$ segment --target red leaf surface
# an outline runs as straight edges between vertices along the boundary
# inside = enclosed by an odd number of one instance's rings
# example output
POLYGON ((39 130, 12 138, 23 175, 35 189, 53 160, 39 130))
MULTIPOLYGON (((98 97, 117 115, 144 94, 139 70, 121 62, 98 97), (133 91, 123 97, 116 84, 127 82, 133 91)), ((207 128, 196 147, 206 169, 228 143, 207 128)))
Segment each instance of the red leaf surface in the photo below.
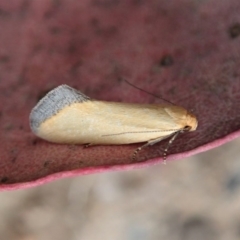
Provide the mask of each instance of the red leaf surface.
POLYGON ((240 82, 239 78, 240 68, 240 4, 239 0, 207 1, 177 0, 170 1, 144 0, 121 1, 117 0, 86 0, 79 1, 57 0, 16 1, 0 0, 0 116, 1 126, 0 139, 0 189, 14 189, 37 185, 60 177, 119 169, 129 169, 154 164, 162 161, 162 153, 167 141, 155 145, 141 151, 136 162, 131 159, 132 153, 140 144, 121 146, 96 146, 85 149, 81 146, 60 145, 49 143, 34 136, 30 130, 28 120, 31 109, 46 92, 63 83, 76 88, 92 98, 102 100, 147 103, 160 102, 151 96, 132 88, 121 80, 125 77, 137 86, 159 95, 194 112, 200 122, 197 131, 180 136, 170 147, 168 159, 177 159, 210 149, 231 140, 240 134, 240 113, 239 109, 240 93, 240 82))

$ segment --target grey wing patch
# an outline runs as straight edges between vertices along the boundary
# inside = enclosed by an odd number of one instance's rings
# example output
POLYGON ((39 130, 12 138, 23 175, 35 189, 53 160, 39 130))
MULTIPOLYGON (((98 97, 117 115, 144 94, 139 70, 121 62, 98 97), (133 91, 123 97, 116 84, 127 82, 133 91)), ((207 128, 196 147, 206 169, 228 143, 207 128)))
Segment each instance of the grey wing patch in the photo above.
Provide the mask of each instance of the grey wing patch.
POLYGON ((87 101, 91 100, 90 99, 90 98, 79 91, 66 85, 60 85, 52 90, 43 97, 31 111, 29 121, 30 119, 30 126, 32 130, 32 131, 36 133, 41 123, 56 114, 65 107, 70 105, 74 103, 79 103, 87 101))

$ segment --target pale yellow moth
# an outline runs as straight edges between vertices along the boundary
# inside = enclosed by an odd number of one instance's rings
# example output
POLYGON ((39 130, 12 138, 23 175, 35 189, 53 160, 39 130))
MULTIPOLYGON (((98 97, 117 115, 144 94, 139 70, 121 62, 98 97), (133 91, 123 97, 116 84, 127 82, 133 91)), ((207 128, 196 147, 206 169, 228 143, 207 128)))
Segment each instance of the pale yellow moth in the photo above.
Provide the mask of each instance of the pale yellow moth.
MULTIPOLYGON (((143 104, 100 101, 91 99, 82 93, 66 85, 60 85, 51 91, 44 97, 40 100, 30 113, 30 126, 33 132, 39 137, 51 142, 66 144, 114 145, 127 144, 145 142, 147 143, 140 147, 133 154, 134 159, 138 151, 147 146, 152 145, 165 139, 171 136, 169 144, 175 139, 178 134, 184 132, 195 131, 198 123, 195 116, 182 107, 168 104, 143 104)), ((163 155, 166 157, 167 147, 163 155)))

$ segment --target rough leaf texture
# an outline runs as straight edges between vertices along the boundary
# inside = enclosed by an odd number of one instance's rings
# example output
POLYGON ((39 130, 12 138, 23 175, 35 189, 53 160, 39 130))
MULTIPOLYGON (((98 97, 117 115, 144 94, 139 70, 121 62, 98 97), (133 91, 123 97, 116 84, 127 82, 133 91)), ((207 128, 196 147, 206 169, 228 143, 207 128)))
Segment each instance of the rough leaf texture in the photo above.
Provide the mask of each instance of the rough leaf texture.
POLYGON ((69 1, 65 0, 39 0, 33 1, 21 0, 13 2, 1 0, 0 5, 0 119, 1 123, 0 128, 0 175, 1 189, 13 189, 35 185, 65 176, 103 171, 110 169, 124 169, 138 167, 162 161, 162 150, 167 145, 166 141, 141 151, 136 163, 132 163, 131 154, 140 144, 121 146, 98 146, 85 149, 81 146, 75 146, 52 144, 37 138, 31 133, 28 121, 29 113, 38 100, 48 91, 60 84, 67 84, 80 90, 92 98, 104 100, 145 103, 160 101, 131 87, 121 80, 125 77, 137 86, 159 95, 194 112, 199 120, 198 131, 180 136, 169 149, 169 159, 176 159, 215 147, 238 136, 240 125, 239 103, 240 99, 240 56, 240 2, 236 0, 215 1, 211 0, 203 1, 181 0, 168 1, 148 0, 134 0, 130 1, 108 0, 69 1))

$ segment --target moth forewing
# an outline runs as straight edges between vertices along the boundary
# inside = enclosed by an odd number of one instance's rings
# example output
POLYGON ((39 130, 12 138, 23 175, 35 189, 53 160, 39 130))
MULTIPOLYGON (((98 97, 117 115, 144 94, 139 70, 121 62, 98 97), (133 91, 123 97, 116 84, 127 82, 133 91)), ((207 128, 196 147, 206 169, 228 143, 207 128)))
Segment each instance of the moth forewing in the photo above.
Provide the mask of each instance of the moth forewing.
POLYGON ((114 145, 147 142, 144 146, 151 145, 164 139, 188 127, 189 131, 194 131, 197 127, 197 120, 195 116, 182 107, 167 104, 140 104, 111 102, 92 100, 88 97, 80 92, 66 85, 61 85, 51 91, 42 99, 38 103, 33 109, 30 115, 30 125, 33 132, 38 136, 51 142, 70 144, 83 144, 114 145))

